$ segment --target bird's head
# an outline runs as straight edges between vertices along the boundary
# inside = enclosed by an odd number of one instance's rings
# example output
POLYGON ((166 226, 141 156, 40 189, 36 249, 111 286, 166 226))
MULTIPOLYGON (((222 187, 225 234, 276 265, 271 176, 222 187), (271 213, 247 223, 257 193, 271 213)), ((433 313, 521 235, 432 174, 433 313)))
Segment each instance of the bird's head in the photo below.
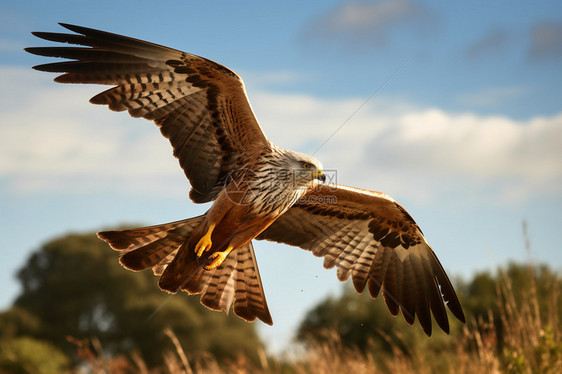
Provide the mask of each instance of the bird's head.
POLYGON ((288 150, 286 154, 288 163, 288 168, 291 172, 291 176, 295 185, 299 186, 303 186, 326 181, 326 177, 322 169, 322 164, 314 157, 298 152, 288 150))

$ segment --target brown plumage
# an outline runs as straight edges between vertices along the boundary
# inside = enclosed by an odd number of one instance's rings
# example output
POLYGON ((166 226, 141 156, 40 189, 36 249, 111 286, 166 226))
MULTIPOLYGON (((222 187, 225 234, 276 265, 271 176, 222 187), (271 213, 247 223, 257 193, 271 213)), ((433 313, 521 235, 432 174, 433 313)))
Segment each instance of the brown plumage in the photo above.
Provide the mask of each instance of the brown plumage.
POLYGON ((401 310, 406 321, 412 325, 416 314, 426 334, 431 335, 430 309, 440 327, 448 333, 449 326, 441 295, 455 316, 464 322, 462 309, 452 286, 439 261, 423 236, 422 232, 408 213, 390 197, 381 193, 344 186, 320 185, 303 197, 256 238, 274 241, 300 247, 311 251, 315 256, 324 257, 324 268, 336 267, 338 280, 345 281, 350 277, 357 292, 361 293, 367 287, 372 297, 377 297, 381 292, 391 313, 395 316, 401 310))
POLYGON ((73 46, 26 48, 28 52, 44 56, 65 58, 70 60, 36 66, 36 70, 63 73, 54 80, 63 83, 95 83, 115 86, 91 98, 91 103, 107 105, 114 111, 127 111, 134 117, 141 117, 154 121, 171 144, 180 164, 192 186, 189 196, 196 203, 213 201, 211 208, 202 216, 171 223, 138 229, 101 232, 97 235, 120 253, 120 262, 126 268, 136 271, 152 268, 162 289, 173 293, 180 289, 193 294, 201 294, 201 302, 211 309, 229 311, 231 304, 237 315, 249 321, 257 319, 272 324, 252 245, 253 238, 275 241, 301 247, 323 257, 325 268, 337 267, 337 278, 344 282, 350 277, 358 293, 367 288, 373 298, 382 294, 390 312, 395 316, 401 311, 406 321, 412 325, 416 315, 425 332, 431 334, 431 313, 443 331, 450 331, 444 302, 455 316, 464 322, 463 312, 451 283, 418 226, 404 208, 384 194, 350 187, 318 184, 325 179, 319 161, 312 157, 275 146, 266 138, 251 109, 240 77, 226 67, 201 57, 144 41, 73 25, 60 24, 77 34, 35 32, 36 37, 73 46))

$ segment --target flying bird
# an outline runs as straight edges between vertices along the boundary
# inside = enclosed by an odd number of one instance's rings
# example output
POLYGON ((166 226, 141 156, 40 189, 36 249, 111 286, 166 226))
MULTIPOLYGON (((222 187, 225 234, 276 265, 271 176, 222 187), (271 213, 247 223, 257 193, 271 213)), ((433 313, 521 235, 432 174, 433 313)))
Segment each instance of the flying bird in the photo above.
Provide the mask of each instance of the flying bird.
POLYGON ((201 303, 211 309, 229 311, 232 305, 236 315, 248 321, 259 319, 267 324, 272 324, 252 244, 253 239, 266 240, 297 246, 324 258, 324 268, 337 268, 337 278, 345 282, 350 276, 357 293, 367 290, 374 299, 381 293, 390 312, 396 316, 400 311, 407 323, 413 324, 416 316, 428 337, 432 331, 431 314, 444 332, 450 332, 445 304, 455 317, 464 322, 465 318, 457 296, 442 266, 410 214, 392 198, 380 192, 326 183, 321 163, 313 157, 277 146, 267 139, 252 110, 241 78, 228 68, 205 58, 152 43, 98 30, 67 24, 60 25, 75 33, 32 32, 38 38, 66 44, 48 47, 26 48, 27 52, 42 56, 64 58, 69 60, 34 66, 36 70, 63 74, 55 77, 55 82, 100 84, 114 86, 90 99, 90 103, 106 105, 113 111, 128 111, 130 115, 153 121, 172 145, 173 152, 191 185, 189 196, 194 203, 212 202, 210 209, 201 216, 144 228, 99 232, 98 236, 120 253, 119 261, 127 269, 139 271, 151 268, 159 278, 160 289, 173 293, 181 290, 200 295, 201 303))

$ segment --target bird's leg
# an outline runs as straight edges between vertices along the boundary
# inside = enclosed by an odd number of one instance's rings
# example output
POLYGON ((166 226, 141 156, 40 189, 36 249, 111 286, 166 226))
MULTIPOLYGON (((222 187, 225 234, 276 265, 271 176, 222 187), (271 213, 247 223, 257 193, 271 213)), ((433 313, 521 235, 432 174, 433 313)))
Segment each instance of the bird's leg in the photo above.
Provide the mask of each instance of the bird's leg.
POLYGON ((233 248, 234 247, 230 246, 224 251, 220 252, 216 252, 210 255, 208 259, 208 262, 204 267, 205 270, 211 270, 216 268, 221 265, 228 255, 233 249, 233 248))
POLYGON ((211 224, 207 232, 198 242, 195 247, 195 252, 198 260, 203 254, 203 253, 211 249, 212 245, 211 236, 215 226, 214 224, 211 224))

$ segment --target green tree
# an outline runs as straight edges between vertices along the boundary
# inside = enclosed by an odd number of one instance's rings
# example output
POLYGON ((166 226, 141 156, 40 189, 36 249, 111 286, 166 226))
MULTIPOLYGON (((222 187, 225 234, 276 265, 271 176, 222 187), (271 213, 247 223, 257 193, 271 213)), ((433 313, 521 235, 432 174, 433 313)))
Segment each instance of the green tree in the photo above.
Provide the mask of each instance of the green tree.
MULTIPOLYGON (((261 346, 253 324, 249 324, 236 317, 210 311, 200 304, 198 298, 183 293, 171 296, 159 290, 151 271, 135 273, 124 269, 118 264, 117 254, 93 234, 71 235, 51 241, 33 254, 17 275, 24 289, 15 302, 14 307, 27 312, 27 319, 37 322, 19 323, 8 311, 4 316, 4 321, 9 320, 15 335, 30 334, 39 339, 50 342, 69 355, 75 347, 67 341, 67 335, 79 339, 97 337, 109 354, 138 350, 146 361, 153 365, 161 360, 162 352, 173 347, 162 331, 169 326, 174 330, 186 352, 202 350, 210 351, 220 358, 232 358, 240 354, 255 357, 257 347, 261 346)), ((0 314, 0 326, 3 320, 0 314)))
POLYGON ((10 339, 20 336, 28 335, 32 336, 38 333, 41 327, 41 323, 37 317, 23 308, 16 307, 14 306, 8 310, 0 313, 0 341, 4 341, 10 339))
POLYGON ((65 372, 70 366, 70 361, 66 355, 50 343, 35 339, 26 336, 4 340, 0 341, 0 373, 10 373, 14 374, 19 373, 58 374, 65 372))

